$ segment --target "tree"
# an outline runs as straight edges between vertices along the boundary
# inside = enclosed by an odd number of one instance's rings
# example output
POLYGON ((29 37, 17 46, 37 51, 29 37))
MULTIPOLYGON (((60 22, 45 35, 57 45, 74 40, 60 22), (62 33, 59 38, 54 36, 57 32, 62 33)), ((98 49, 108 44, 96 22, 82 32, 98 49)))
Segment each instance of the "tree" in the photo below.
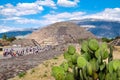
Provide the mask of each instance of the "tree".
POLYGON ((17 39, 16 38, 16 37, 13 36, 9 38, 6 40, 11 42, 17 39))
POLYGON ((2 37, 3 40, 7 40, 7 35, 5 34, 3 34, 2 37))

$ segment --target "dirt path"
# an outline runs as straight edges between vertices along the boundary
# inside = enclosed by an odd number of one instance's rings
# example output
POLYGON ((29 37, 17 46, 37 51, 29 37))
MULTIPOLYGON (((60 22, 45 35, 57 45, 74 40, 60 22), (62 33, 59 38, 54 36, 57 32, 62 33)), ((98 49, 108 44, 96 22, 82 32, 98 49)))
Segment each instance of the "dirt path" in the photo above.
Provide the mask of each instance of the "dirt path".
POLYGON ((44 61, 52 58, 56 56, 61 54, 62 52, 63 54, 63 51, 55 50, 51 50, 37 54, 36 55, 32 54, 26 56, 16 57, 17 58, 2 59, 0 61, 0 80, 6 80, 19 74, 20 72, 25 71, 34 67, 38 65, 44 61))

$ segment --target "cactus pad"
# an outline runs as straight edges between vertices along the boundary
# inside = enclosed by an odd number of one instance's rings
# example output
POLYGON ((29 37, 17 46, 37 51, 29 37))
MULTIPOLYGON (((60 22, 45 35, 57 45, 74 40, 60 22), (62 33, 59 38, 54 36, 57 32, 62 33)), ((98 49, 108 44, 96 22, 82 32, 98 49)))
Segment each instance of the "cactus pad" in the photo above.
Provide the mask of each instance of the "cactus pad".
POLYGON ((88 42, 86 41, 85 40, 82 44, 81 50, 85 52, 88 52, 88 42))
POLYGON ((118 60, 113 60, 113 68, 115 71, 119 68, 120 64, 120 61, 118 60))
POLYGON ((68 47, 68 53, 71 55, 73 55, 76 51, 75 47, 71 45, 68 47))
POLYGON ((73 64, 77 64, 77 59, 78 57, 77 52, 76 54, 72 55, 71 59, 72 57, 72 60, 73 64))
POLYGON ((98 41, 95 39, 90 39, 88 45, 88 46, 91 50, 96 51, 99 47, 98 41))
POLYGON ((65 76, 65 73, 63 68, 58 66, 54 66, 53 68, 52 66, 52 74, 55 78, 57 80, 64 80, 65 76))
POLYGON ((85 65, 86 67, 87 61, 84 57, 80 56, 79 56, 77 60, 77 64, 79 68, 83 68, 85 65))
POLYGON ((92 67, 90 63, 87 63, 87 67, 86 65, 88 75, 90 75, 91 77, 92 73, 92 67))
POLYGON ((63 71, 68 71, 68 69, 69 67, 67 62, 63 62, 61 65, 61 67, 65 70, 63 71))

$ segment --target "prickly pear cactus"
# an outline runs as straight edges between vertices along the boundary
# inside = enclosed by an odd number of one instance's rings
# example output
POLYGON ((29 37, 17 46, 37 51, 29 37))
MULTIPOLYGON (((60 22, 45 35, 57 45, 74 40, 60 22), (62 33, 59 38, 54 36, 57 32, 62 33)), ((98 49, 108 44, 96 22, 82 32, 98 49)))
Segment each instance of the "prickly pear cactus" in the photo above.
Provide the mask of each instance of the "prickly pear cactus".
POLYGON ((78 54, 74 54, 74 56, 73 54, 71 58, 73 63, 73 64, 77 64, 77 59, 79 55, 78 54))
POLYGON ((113 60, 113 49, 110 45, 110 51, 108 48, 107 42, 106 44, 105 42, 100 44, 96 41, 98 40, 92 39, 90 39, 86 41, 83 41, 81 48, 81 52, 80 52, 81 54, 76 53, 76 51, 75 47, 71 45, 69 46, 67 51, 64 54, 65 63, 64 61, 60 66, 56 66, 52 68, 52 74, 55 78, 57 80, 120 80, 120 60, 113 60), (108 61, 104 61, 107 59, 108 59, 108 61))
POLYGON ((88 52, 88 42, 86 41, 85 40, 82 44, 81 50, 84 52, 88 52))
POLYGON ((96 39, 93 39, 89 40, 88 46, 91 50, 96 51, 99 47, 99 45, 96 39))
POLYGON ((74 74, 70 72, 67 72, 64 80, 76 80, 74 78, 74 74))
POLYGON ((83 57, 79 56, 77 60, 77 62, 78 68, 82 68, 86 66, 87 62, 87 60, 83 57))
POLYGON ((61 65, 61 66, 64 70, 65 71, 67 72, 69 67, 68 63, 67 62, 63 62, 61 65))
POLYGON ((52 69, 52 74, 55 78, 57 80, 64 80, 65 78, 65 72, 63 68, 58 66, 54 66, 52 69))
POLYGON ((71 55, 73 55, 76 51, 75 47, 71 45, 68 47, 68 53, 71 55))
POLYGON ((92 69, 92 65, 88 62, 86 66, 88 75, 91 76, 92 76, 92 72, 93 74, 92 70, 93 71, 92 69))
POLYGON ((69 61, 73 60, 71 59, 72 55, 71 55, 67 52, 64 53, 64 58, 69 61))
POLYGON ((113 68, 115 72, 119 67, 120 65, 120 60, 113 60, 113 68))

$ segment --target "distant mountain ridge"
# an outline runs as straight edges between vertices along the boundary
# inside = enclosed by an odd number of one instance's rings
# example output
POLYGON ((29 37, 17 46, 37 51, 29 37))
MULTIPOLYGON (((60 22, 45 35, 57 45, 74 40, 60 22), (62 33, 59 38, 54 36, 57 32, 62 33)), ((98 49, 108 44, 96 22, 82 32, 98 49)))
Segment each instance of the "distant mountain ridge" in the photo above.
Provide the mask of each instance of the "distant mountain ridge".
POLYGON ((102 37, 113 38, 119 36, 120 36, 120 22, 118 21, 105 20, 99 19, 94 19, 90 18, 92 19, 88 19, 76 20, 72 20, 69 22, 73 22, 80 26, 84 26, 87 27, 88 25, 88 31, 92 32, 92 33, 98 37, 102 37), (94 27, 89 27, 89 26, 93 26, 94 27))
POLYGON ((2 35, 5 34, 9 37, 16 36, 16 37, 19 36, 24 36, 30 34, 34 31, 38 29, 31 28, 27 28, 29 29, 19 30, 14 31, 16 30, 12 31, 11 31, 0 33, 0 38, 2 38, 2 35))

